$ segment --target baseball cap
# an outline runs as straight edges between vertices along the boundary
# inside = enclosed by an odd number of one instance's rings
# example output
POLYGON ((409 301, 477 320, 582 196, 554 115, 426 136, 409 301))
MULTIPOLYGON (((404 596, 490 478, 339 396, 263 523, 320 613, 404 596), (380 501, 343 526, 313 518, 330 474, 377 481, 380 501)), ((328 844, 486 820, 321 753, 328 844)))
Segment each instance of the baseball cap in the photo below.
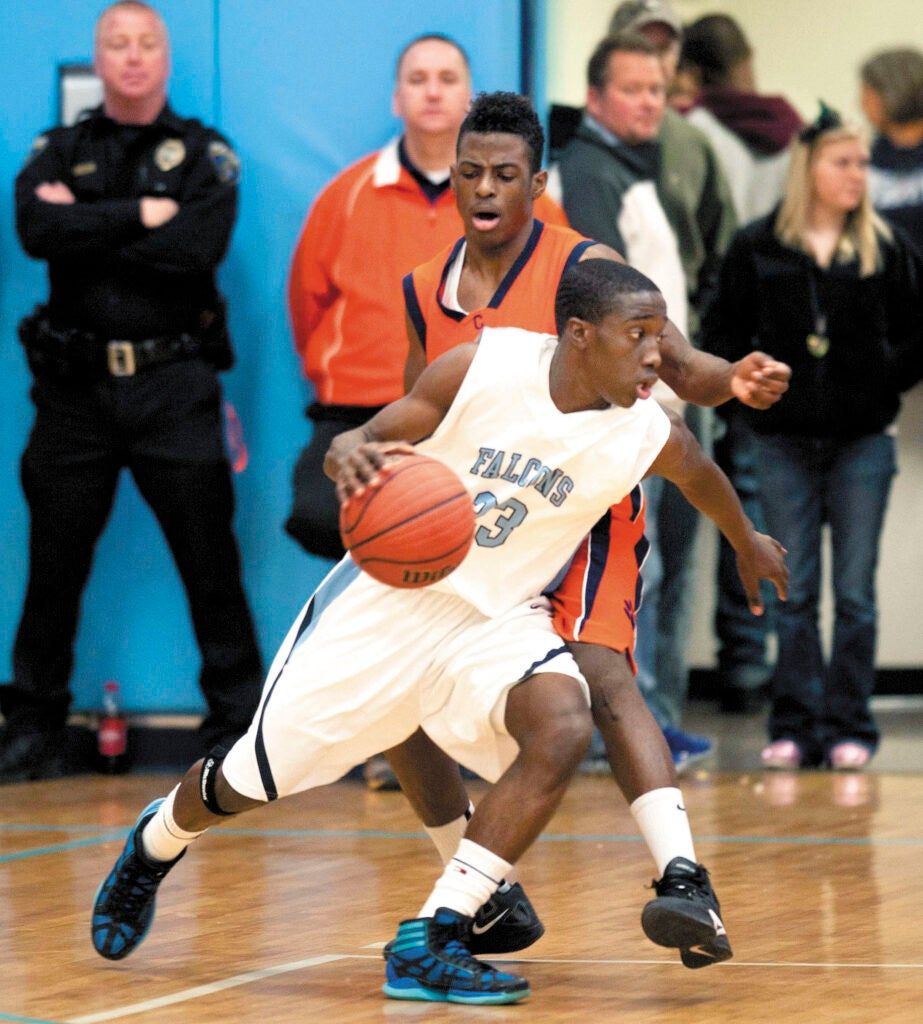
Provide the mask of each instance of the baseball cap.
POLYGON ((610 34, 615 34, 628 29, 639 29, 652 23, 663 23, 670 27, 679 37, 682 33, 682 22, 668 0, 626 0, 614 10, 609 27, 610 34))

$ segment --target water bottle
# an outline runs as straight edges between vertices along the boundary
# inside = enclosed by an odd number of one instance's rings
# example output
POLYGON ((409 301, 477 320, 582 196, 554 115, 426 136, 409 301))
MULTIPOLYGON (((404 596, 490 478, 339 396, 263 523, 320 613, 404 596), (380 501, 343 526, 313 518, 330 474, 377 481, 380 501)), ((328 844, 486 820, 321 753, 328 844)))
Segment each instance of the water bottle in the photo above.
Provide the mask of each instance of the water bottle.
POLYGON ((107 681, 103 688, 103 708, 98 725, 98 749, 97 766, 99 771, 108 774, 120 774, 126 772, 129 767, 127 748, 127 720, 120 708, 120 694, 118 681, 107 681))

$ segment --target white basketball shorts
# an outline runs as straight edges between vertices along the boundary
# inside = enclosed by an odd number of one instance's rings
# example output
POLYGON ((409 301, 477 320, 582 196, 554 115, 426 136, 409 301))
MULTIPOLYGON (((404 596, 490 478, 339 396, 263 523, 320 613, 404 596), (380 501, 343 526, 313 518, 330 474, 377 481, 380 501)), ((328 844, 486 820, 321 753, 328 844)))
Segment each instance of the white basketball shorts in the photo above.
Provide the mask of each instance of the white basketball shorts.
POLYGON ((589 704, 589 690, 567 647, 553 630, 547 601, 542 598, 517 606, 500 618, 488 618, 457 596, 428 589, 399 590, 376 583, 346 557, 328 575, 294 624, 271 666, 256 715, 247 734, 234 745, 223 764, 224 777, 237 792, 256 800, 272 799, 335 781, 370 756, 404 741, 420 726, 452 757, 489 781, 495 781, 513 761, 519 749, 504 725, 506 698, 511 687, 537 672, 556 672, 573 678, 589 704))

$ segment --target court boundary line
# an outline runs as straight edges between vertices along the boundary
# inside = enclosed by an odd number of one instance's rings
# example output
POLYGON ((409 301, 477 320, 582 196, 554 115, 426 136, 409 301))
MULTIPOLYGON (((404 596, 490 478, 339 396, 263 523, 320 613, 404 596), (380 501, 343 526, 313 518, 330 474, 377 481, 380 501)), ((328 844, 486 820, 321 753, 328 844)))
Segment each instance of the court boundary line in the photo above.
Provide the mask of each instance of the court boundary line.
MULTIPOLYGON (((860 848, 923 848, 923 838, 905 837, 770 836, 698 835, 696 840, 698 844, 787 846, 832 846, 860 848)), ((82 828, 92 834, 86 838, 29 849, 0 854, 0 864, 124 840, 133 826, 115 829, 110 826, 62 826, 14 823, 0 823, 0 835, 9 835, 48 832, 78 833, 82 828)), ((352 839, 427 840, 426 833, 374 830, 253 829, 218 827, 209 832, 209 836, 240 838, 352 839)), ((643 844, 643 838, 637 835, 615 834, 589 834, 552 833, 539 836, 537 843, 584 843, 643 844)))
MULTIPOLYGON (((271 967, 258 969, 147 1000, 111 1009, 70 1018, 60 1024, 102 1024, 215 994, 224 990, 260 981, 284 974, 346 960, 381 961, 380 954, 347 953, 343 954, 324 954, 271 967)), ((923 963, 822 962, 778 961, 740 961, 734 960, 716 966, 722 970, 733 968, 814 969, 923 970, 923 963)), ((628 958, 558 958, 554 957, 518 958, 491 957, 490 962, 506 964, 536 965, 540 964, 618 966, 636 967, 643 966, 682 968, 682 964, 675 960, 628 958)), ((31 1024, 54 1024, 29 1018, 0 1015, 0 1020, 21 1021, 31 1024)))
POLYGON ((210 995, 231 988, 298 970, 302 970, 350 958, 351 954, 324 954, 301 960, 246 972, 213 982, 110 1010, 97 1012, 69 1019, 63 1024, 97 1024, 143 1013, 210 995))

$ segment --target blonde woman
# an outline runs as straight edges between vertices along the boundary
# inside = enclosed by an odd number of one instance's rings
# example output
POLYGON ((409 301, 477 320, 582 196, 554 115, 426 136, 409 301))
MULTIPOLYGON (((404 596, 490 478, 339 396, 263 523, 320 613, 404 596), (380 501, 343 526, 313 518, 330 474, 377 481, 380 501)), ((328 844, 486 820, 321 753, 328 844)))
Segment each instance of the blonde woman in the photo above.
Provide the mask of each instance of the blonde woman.
POLYGON ((788 601, 778 609, 778 661, 773 675, 769 741, 761 756, 766 768, 797 768, 827 764, 837 769, 862 769, 878 746, 879 734, 868 703, 873 689, 876 636, 875 572, 883 522, 895 464, 895 442, 889 429, 899 410, 900 394, 923 376, 923 320, 920 309, 920 264, 903 236, 886 226, 873 210, 868 193, 868 148, 862 135, 823 105, 820 116, 795 141, 782 205, 737 234, 726 257, 715 299, 702 325, 705 347, 732 360, 758 346, 792 365, 790 392, 773 409, 748 417, 756 438, 759 482, 769 531, 787 547, 791 576, 788 601), (835 620, 831 656, 825 664, 818 629, 822 528, 830 527, 835 620))

